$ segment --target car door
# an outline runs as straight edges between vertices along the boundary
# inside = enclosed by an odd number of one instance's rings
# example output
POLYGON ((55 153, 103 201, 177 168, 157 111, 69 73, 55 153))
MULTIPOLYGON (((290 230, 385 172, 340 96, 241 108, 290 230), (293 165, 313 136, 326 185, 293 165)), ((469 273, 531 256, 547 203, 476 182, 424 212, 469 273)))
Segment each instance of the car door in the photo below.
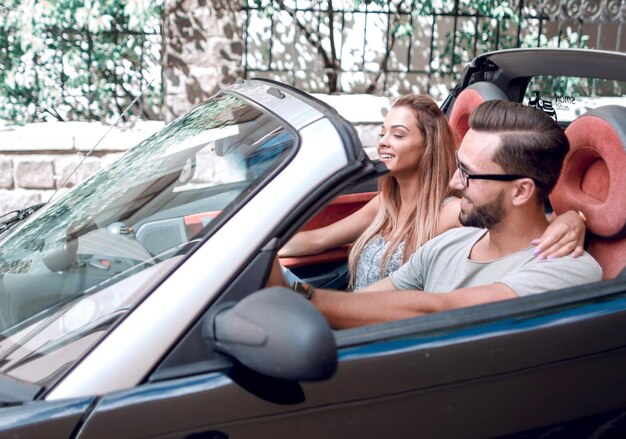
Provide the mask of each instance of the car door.
MULTIPOLYGON (((626 348, 622 334, 626 323, 626 279, 619 279, 523 298, 335 333, 340 364, 333 378, 317 382, 296 382, 267 377, 212 349, 202 331, 203 321, 211 317, 208 311, 146 381, 137 388, 107 395, 99 401, 79 434, 85 437, 252 437, 404 437, 418 434, 425 437, 487 437, 507 434, 626 408, 626 377, 621 372, 626 364, 626 348)), ((277 248, 269 242, 223 294, 229 299, 238 300, 238 292, 262 287, 262 273, 267 271, 277 248)))
MULTIPOLYGON (((280 257, 280 264, 288 270, 298 278, 319 288, 344 289, 348 288, 348 256, 350 245, 346 244, 337 248, 329 249, 323 252, 314 254, 294 257, 280 257)), ((377 180, 372 178, 350 187, 343 191, 309 220, 300 230, 305 231, 320 228, 338 221, 349 216, 364 206, 377 195, 377 180)))
POLYGON ((0 412, 1 437, 40 438, 44 435, 50 438, 71 438, 79 427, 84 416, 88 413, 96 398, 87 397, 55 402, 38 401, 33 403, 4 408, 0 412))

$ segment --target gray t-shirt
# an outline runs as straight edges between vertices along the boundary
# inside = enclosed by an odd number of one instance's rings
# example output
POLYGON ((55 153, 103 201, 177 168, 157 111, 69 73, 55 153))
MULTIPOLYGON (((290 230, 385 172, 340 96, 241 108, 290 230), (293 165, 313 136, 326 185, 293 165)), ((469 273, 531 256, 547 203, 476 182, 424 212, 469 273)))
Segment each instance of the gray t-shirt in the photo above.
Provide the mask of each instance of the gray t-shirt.
POLYGON ((603 273, 598 263, 587 253, 577 258, 567 257, 544 260, 539 260, 533 255, 534 247, 530 246, 523 250, 489 262, 477 262, 469 259, 470 252, 475 243, 485 234, 487 230, 470 227, 462 227, 447 231, 419 248, 403 266, 389 276, 394 286, 400 290, 416 289, 424 291, 445 293, 459 288, 492 284, 497 282, 507 285, 519 296, 523 296, 600 280, 603 273))

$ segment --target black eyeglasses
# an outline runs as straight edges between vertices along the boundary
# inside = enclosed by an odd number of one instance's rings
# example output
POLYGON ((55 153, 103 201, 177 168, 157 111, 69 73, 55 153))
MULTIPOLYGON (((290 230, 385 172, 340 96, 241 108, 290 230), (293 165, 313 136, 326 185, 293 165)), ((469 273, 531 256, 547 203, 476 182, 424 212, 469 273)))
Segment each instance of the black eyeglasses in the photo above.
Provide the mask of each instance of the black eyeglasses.
MULTIPOLYGON (((461 183, 465 189, 469 186, 469 180, 472 179, 493 180, 496 181, 512 181, 524 178, 531 178, 526 176, 511 174, 470 174, 458 160, 458 150, 456 156, 457 167, 459 171, 459 175, 461 183)), ((539 183, 534 179, 532 179, 538 187, 539 183)))

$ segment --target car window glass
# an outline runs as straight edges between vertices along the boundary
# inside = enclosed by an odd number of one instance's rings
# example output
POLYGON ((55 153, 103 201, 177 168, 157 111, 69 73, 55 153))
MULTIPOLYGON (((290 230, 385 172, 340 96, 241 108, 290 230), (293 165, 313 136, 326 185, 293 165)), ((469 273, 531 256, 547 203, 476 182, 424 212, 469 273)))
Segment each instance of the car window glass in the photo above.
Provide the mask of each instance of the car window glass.
POLYGON ((28 381, 45 384, 66 369, 139 300, 151 286, 169 272, 178 261, 190 252, 196 242, 220 226, 220 219, 232 214, 266 181, 296 146, 296 136, 281 120, 232 94, 221 93, 128 151, 110 166, 51 203, 0 238, 0 372, 28 381))
POLYGON ((591 109, 606 105, 626 105, 626 82, 621 81, 590 78, 555 76, 537 76, 532 78, 527 88, 523 103, 527 105, 541 109, 560 123, 566 125, 582 114, 591 109))
MULTIPOLYGON (((213 312, 223 304, 237 302, 248 295, 265 287, 266 276, 275 258, 273 247, 269 244, 266 249, 261 250, 235 277, 206 312, 193 326, 155 370, 149 380, 158 381, 190 374, 197 374, 232 367, 232 361, 213 349, 206 339, 204 329, 207 318, 211 318, 213 312)), ((347 246, 319 254, 294 258, 283 258, 282 262, 289 260, 298 268, 287 267, 303 280, 321 288, 344 289, 348 288, 347 246)), ((346 187, 338 188, 342 191, 326 203, 322 208, 311 211, 311 216, 299 218, 306 222, 302 227, 306 229, 321 227, 348 215, 369 201, 377 189, 377 179, 373 175, 356 183, 351 183, 347 180, 342 183, 346 187)))

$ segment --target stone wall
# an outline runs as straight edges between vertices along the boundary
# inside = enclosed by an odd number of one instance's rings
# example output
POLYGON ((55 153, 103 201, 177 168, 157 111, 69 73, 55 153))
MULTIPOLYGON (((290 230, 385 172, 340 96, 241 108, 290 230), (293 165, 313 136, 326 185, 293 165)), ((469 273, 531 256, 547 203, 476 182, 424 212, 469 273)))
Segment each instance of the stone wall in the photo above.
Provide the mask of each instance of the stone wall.
POLYGON ((134 125, 113 129, 98 123, 78 122, 48 122, 16 127, 12 126, 0 126, 0 214, 49 200, 56 192, 63 193, 100 169, 124 151, 163 126, 163 122, 139 122, 134 125), (92 154, 86 155, 96 144, 96 149, 92 154))
POLYGON ((166 0, 163 29, 163 81, 164 101, 161 115, 163 120, 170 121, 211 96, 243 75, 242 65, 243 43, 243 18, 239 11, 239 3, 226 0, 166 0))

